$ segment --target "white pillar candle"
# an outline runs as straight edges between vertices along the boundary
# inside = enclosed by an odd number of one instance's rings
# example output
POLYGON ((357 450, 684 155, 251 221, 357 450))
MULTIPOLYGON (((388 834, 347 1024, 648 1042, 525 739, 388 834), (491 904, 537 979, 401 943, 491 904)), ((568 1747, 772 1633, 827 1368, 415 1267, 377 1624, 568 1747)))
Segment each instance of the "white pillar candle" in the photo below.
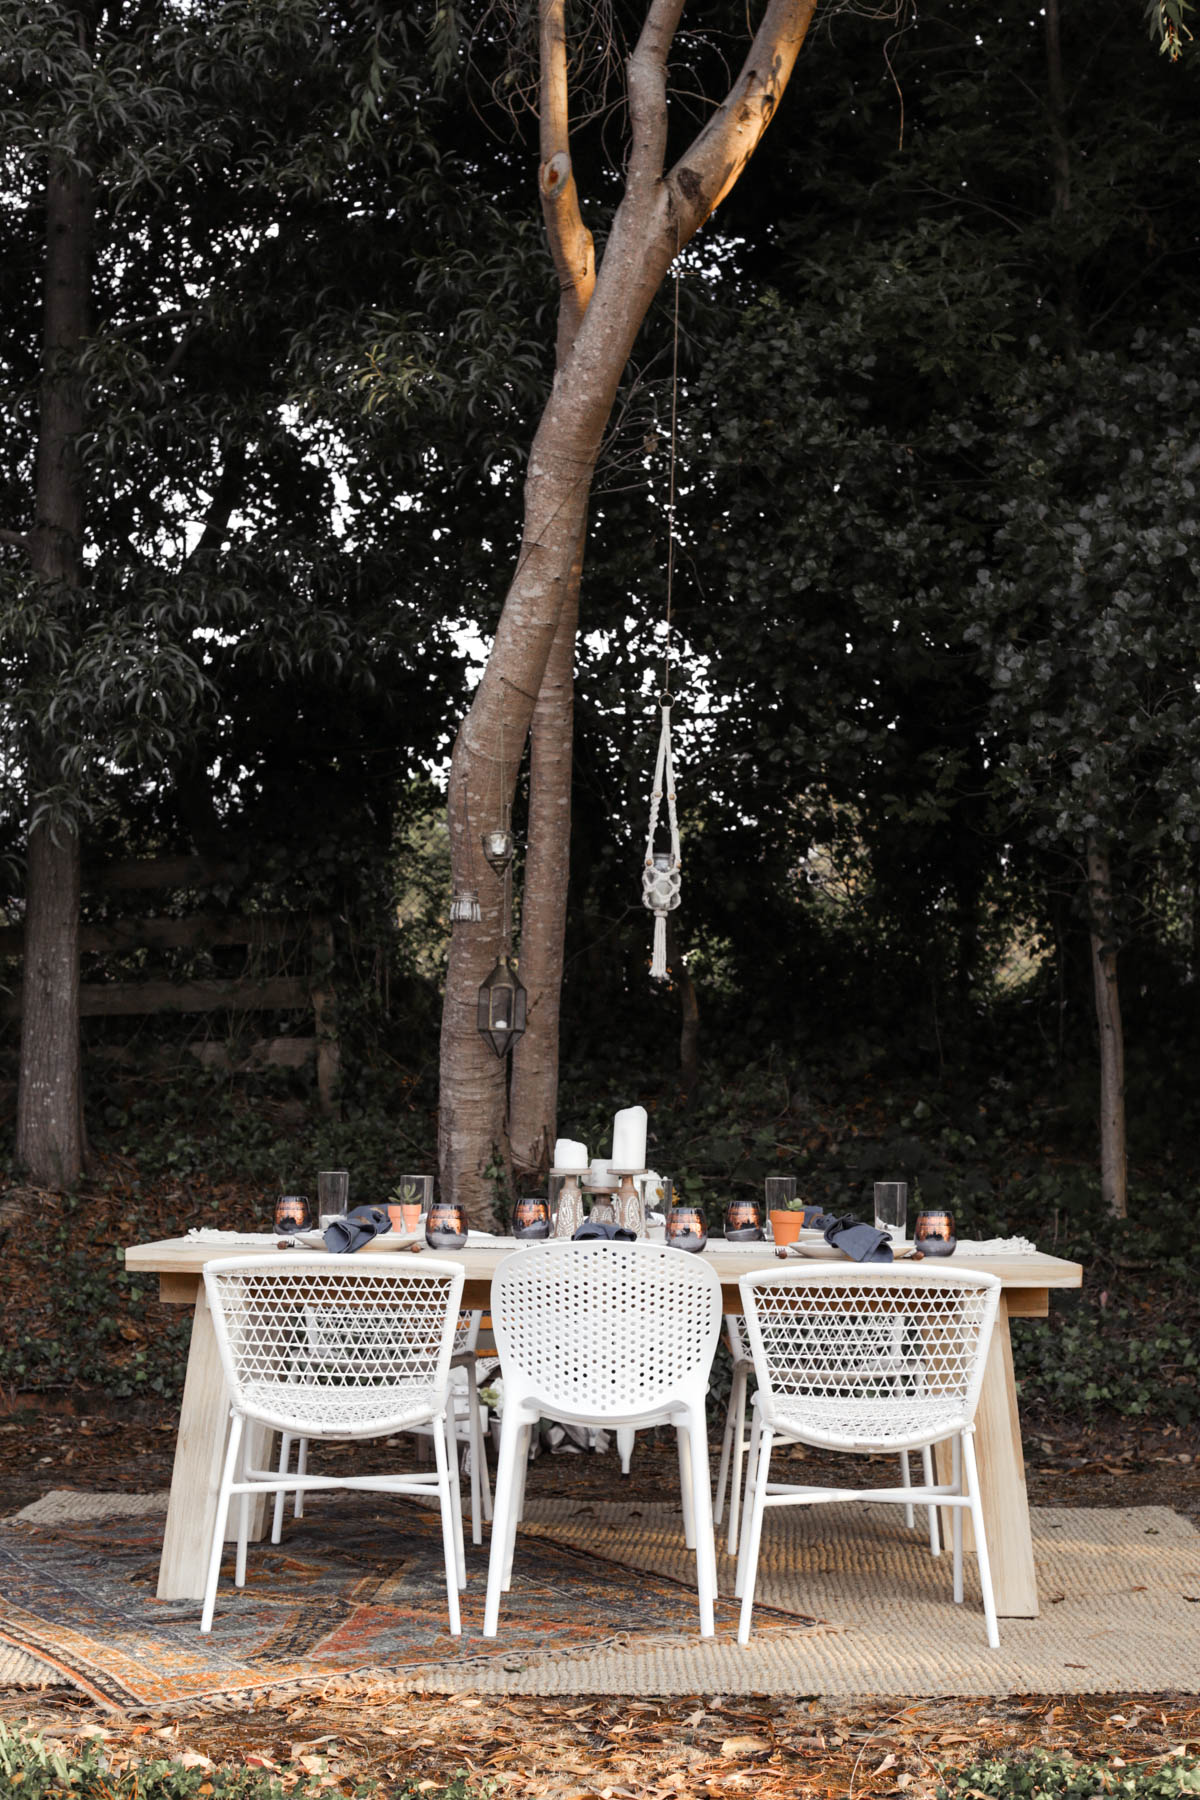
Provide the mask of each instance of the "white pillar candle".
POLYGON ((607 1188, 614 1185, 611 1172, 613 1165, 611 1161, 600 1159, 592 1159, 590 1166, 590 1185, 594 1187, 607 1188))
POLYGON ((615 1116, 611 1165, 618 1170, 642 1170, 646 1165, 646 1148, 648 1116, 645 1107, 639 1105, 620 1110, 615 1116))
POLYGON ((554 1167, 561 1170, 576 1170, 582 1172, 588 1168, 588 1152, 585 1144, 571 1140, 561 1139, 556 1141, 554 1153, 554 1167))

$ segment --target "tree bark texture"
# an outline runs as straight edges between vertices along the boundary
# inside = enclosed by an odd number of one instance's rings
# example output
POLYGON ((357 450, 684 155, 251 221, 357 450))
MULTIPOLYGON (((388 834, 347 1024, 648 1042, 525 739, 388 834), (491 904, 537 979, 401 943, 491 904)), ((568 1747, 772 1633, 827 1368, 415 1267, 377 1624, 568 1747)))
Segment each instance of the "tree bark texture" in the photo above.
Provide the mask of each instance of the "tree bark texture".
MULTIPOLYGON (((624 190, 598 270, 580 214, 568 145, 567 68, 562 0, 541 0, 541 191, 562 295, 558 368, 527 464, 522 545, 489 660, 454 747, 448 808, 454 885, 476 885, 474 835, 514 791, 520 758, 572 584, 572 572, 584 533, 594 468, 617 389, 640 326, 671 262, 734 184, 776 109, 815 10, 816 0, 770 0, 738 78, 678 163, 664 171, 667 130, 667 59, 684 0, 649 0, 641 34, 627 65, 630 140, 624 190)), ((481 922, 456 927, 451 942, 441 1036, 439 1162, 443 1192, 465 1203, 470 1217, 484 1223, 494 1219, 495 1182, 486 1170, 510 1167, 505 1069, 475 1029, 476 992, 500 951, 500 904, 483 883, 481 922)))
POLYGON ((1087 845, 1091 958, 1100 1056, 1100 1137, 1102 1197, 1107 1211, 1118 1217, 1127 1217, 1127 1170, 1124 1049, 1118 978, 1118 955, 1114 937, 1110 859, 1106 848, 1094 837, 1087 845))
MULTIPOLYGON (((22 1002, 23 1008, 17 1107, 16 1160, 38 1185, 63 1190, 79 1179, 85 1155, 79 1028, 79 945, 80 841, 77 827, 38 816, 39 793, 56 785, 54 745, 45 734, 27 748, 30 806, 22 1002)), ((36 476, 36 519, 28 540, 31 564, 45 587, 47 609, 62 609, 65 597, 80 586, 84 517, 83 484, 76 446, 83 427, 83 397, 75 365, 87 328, 90 234, 90 194, 87 174, 63 162, 50 168, 46 190, 46 253, 41 401, 36 476)))
POLYGON ((569 872, 573 744, 573 674, 583 546, 581 542, 532 720, 528 841, 521 916, 520 973, 528 992, 527 1031, 514 1047, 510 1103, 510 1138, 514 1173, 519 1177, 539 1178, 548 1170, 557 1132, 560 1010, 569 872))

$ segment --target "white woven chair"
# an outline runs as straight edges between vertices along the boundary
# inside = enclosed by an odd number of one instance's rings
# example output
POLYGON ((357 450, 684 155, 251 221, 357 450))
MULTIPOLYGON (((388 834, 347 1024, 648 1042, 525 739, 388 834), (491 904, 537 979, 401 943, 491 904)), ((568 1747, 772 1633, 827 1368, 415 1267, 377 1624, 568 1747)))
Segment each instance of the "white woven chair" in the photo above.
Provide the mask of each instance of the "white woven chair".
POLYGON ((215 1260, 205 1267, 205 1285, 230 1402, 231 1424, 218 1502, 200 1630, 211 1629, 230 1499, 240 1497, 235 1583, 245 1583, 250 1496, 263 1490, 303 1492, 339 1488, 436 1497, 440 1503, 451 1634, 461 1634, 458 1589, 466 1583, 457 1462, 447 1429, 449 1373, 464 1278, 462 1267, 433 1260, 363 1255, 342 1259, 315 1253, 215 1260), (254 1469, 245 1456, 247 1420, 296 1438, 360 1439, 387 1436, 422 1425, 432 1426, 436 1469, 426 1473, 339 1477, 254 1469))
POLYGON ((973 1443, 974 1421, 1001 1284, 996 1276, 959 1270, 929 1270, 895 1266, 794 1269, 746 1274, 739 1283, 758 1389, 754 1402, 748 1477, 735 1590, 742 1600, 738 1642, 749 1639, 764 1508, 851 1500, 950 1507, 954 1518, 954 1600, 962 1602, 962 1511, 971 1510, 988 1643, 995 1648, 999 1640, 973 1443), (771 1482, 770 1459, 776 1440, 863 1454, 925 1450, 947 1438, 953 1442, 952 1480, 939 1486, 928 1477, 920 1487, 840 1489, 771 1482))
MULTIPOLYGON (((469 1452, 471 1484, 471 1520, 473 1545, 482 1544, 482 1521, 492 1519, 492 1499, 486 1453, 486 1433, 477 1380, 477 1341, 483 1314, 480 1310, 459 1312, 450 1367, 452 1371, 462 1370, 466 1386, 456 1393, 453 1382, 447 1416, 452 1444, 464 1444, 469 1452)), ((272 1528, 272 1543, 281 1543, 285 1493, 282 1487, 277 1495, 272 1528)), ((293 1436, 283 1432, 280 1443, 278 1471, 281 1476, 288 1474, 293 1436)), ((308 1438, 300 1437, 297 1442, 297 1474, 307 1473, 308 1438)), ((302 1519, 304 1510, 303 1489, 296 1490, 293 1501, 293 1518, 302 1519)), ((412 1427, 413 1436, 431 1437, 434 1427, 427 1425, 412 1427)))
POLYGON ((686 1536, 695 1547, 701 1636, 713 1636, 716 1581, 705 1404, 709 1375, 720 1329, 720 1283, 710 1267, 687 1253, 644 1242, 583 1241, 530 1245, 503 1260, 493 1276, 491 1310, 505 1388, 483 1636, 496 1636, 501 1592, 509 1588, 530 1434, 540 1416, 595 1427, 643 1426, 658 1418, 669 1418, 681 1431, 681 1482, 686 1536))

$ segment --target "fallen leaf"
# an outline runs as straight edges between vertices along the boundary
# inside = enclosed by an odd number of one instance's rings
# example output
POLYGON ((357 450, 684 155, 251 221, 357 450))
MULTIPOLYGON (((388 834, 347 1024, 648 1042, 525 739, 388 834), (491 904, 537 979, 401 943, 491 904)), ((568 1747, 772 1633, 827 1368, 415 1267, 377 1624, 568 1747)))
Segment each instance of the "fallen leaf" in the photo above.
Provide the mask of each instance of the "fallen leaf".
POLYGON ((772 1747, 769 1741, 753 1736, 736 1736, 724 1740, 719 1753, 723 1759, 737 1760, 743 1757, 769 1753, 772 1747))

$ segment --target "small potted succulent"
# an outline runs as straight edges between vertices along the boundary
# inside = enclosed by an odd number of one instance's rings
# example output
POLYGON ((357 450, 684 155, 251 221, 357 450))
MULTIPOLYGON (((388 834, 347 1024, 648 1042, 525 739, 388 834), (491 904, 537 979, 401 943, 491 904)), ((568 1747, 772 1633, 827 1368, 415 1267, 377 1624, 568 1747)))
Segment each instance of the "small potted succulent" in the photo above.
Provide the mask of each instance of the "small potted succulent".
POLYGON ((787 1200, 782 1209, 774 1208, 769 1213, 773 1239, 776 1244, 781 1246, 795 1242, 804 1226, 806 1203, 802 1198, 794 1197, 787 1200))

